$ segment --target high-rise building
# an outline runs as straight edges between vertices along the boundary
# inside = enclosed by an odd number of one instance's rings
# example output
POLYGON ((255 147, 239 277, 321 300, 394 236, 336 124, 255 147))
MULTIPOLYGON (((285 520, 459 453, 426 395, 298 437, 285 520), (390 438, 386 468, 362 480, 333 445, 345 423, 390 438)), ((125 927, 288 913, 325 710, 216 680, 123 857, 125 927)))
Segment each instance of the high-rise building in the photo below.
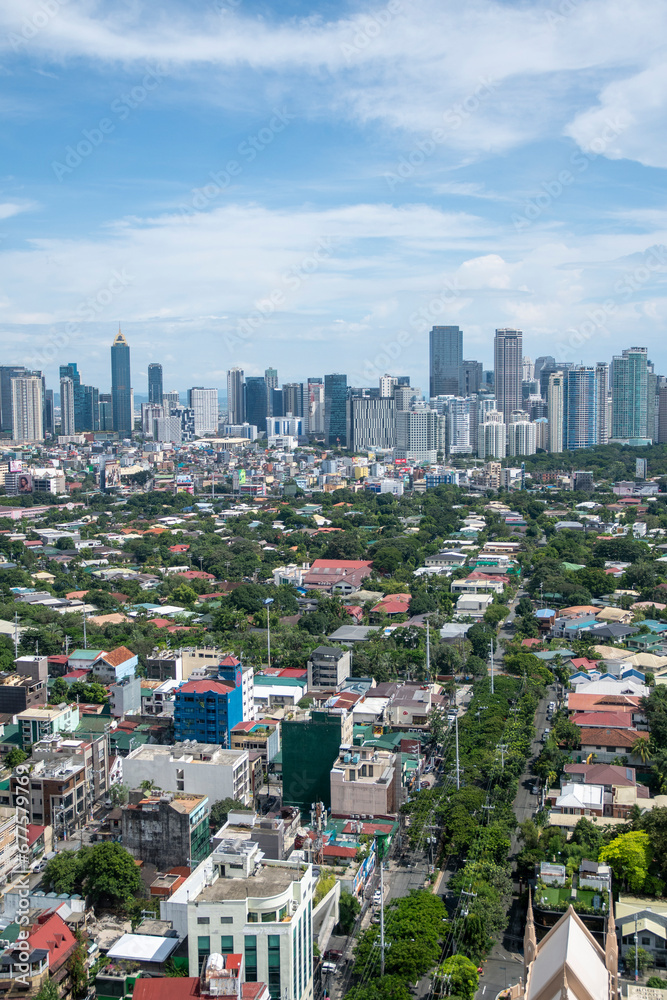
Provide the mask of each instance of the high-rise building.
POLYGON ((470 426, 471 418, 470 399, 458 397, 449 401, 447 408, 447 447, 450 454, 472 454, 472 447, 470 437, 470 426))
POLYGON ((176 390, 172 390, 163 394, 162 399, 162 404, 165 409, 165 413, 168 415, 173 407, 180 407, 181 404, 180 399, 180 393, 176 390))
POLYGON ((111 394, 105 394, 99 393, 99 408, 100 430, 104 432, 109 433, 113 431, 113 407, 111 394))
POLYGON ((60 400, 61 422, 61 434, 68 436, 75 434, 74 388, 74 383, 71 377, 61 377, 60 382, 60 400))
POLYGON ((385 374, 379 378, 379 385, 380 397, 385 398, 392 397, 394 389, 398 384, 398 378, 389 374, 385 374))
POLYGON ((474 360, 463 360, 460 367, 459 390, 459 394, 464 397, 479 393, 482 387, 483 369, 482 363, 474 360))
POLYGON ((324 433, 324 416, 325 412, 324 391, 324 386, 322 378, 308 378, 309 405, 309 432, 314 435, 324 433))
POLYGON ((12 398, 12 439, 17 442, 42 441, 44 437, 44 431, 43 380, 40 373, 32 375, 15 377, 11 380, 12 398))
POLYGON ((217 389, 213 388, 194 387, 188 390, 188 407, 194 411, 194 432, 196 436, 216 435, 218 430, 218 394, 217 389))
POLYGON ((509 456, 535 455, 537 446, 536 441, 537 437, 535 424, 526 420, 515 420, 509 424, 507 428, 508 436, 508 447, 507 451, 509 456))
POLYGON ((268 404, 267 381, 266 377, 249 377, 245 381, 245 414, 248 424, 256 426, 258 431, 263 436, 266 432, 267 426, 268 404))
POLYGON ((244 380, 244 371, 237 366, 227 371, 227 393, 228 415, 228 423, 238 424, 243 423, 245 419, 244 380))
POLYGON ((408 386, 397 386, 394 390, 394 400, 397 411, 402 411, 409 410, 415 402, 421 402, 421 389, 417 387, 408 386))
POLYGON ((609 382, 609 366, 604 362, 598 362, 595 367, 597 391, 597 444, 604 445, 608 443, 609 437, 608 408, 609 382))
POLYGON ((273 413, 272 404, 273 402, 272 391, 278 388, 278 372, 276 368, 270 367, 265 370, 264 379, 266 384, 267 396, 267 416, 278 415, 273 413))
POLYGON ((160 404, 147 403, 141 405, 141 427, 143 435, 151 437, 155 440, 159 440, 157 429, 157 421, 164 419, 164 407, 160 404))
POLYGON ((46 390, 44 396, 45 401, 44 410, 44 429, 45 435, 53 435, 55 432, 54 405, 54 394, 53 390, 46 390))
POLYGON ((597 427, 598 405, 596 371, 595 366, 575 366, 564 374, 564 407, 565 419, 564 450, 573 450, 594 447, 598 440, 597 427))
POLYGON ((387 450, 394 448, 396 443, 396 412, 394 400, 390 397, 368 397, 352 396, 347 401, 347 438, 349 450, 357 451, 378 449, 387 450))
POLYGON ((343 374, 335 374, 325 375, 324 387, 325 407, 325 442, 328 447, 347 447, 347 413, 346 409, 347 395, 347 376, 343 374))
POLYGON ((547 400, 549 429, 549 453, 561 453, 564 449, 565 413, 565 375, 559 371, 548 374, 547 400))
POLYGON ((651 440, 657 439, 657 431, 658 401, 657 397, 658 389, 658 377, 653 370, 653 365, 649 363, 647 378, 647 437, 651 440))
POLYGON ((100 430, 99 389, 93 386, 84 385, 80 387, 80 399, 81 431, 86 432, 96 432, 100 430))
POLYGON ((22 366, 10 365, 0 366, 0 428, 3 432, 12 433, 12 421, 13 417, 12 402, 12 379, 16 377, 25 376, 30 374, 28 370, 22 366))
POLYGON ((612 371, 612 420, 611 437, 616 440, 648 440, 647 414, 648 373, 646 348, 634 347, 623 351, 621 356, 614 356, 612 371))
POLYGON ((284 383, 282 387, 283 402, 282 403, 282 415, 286 416, 290 414, 300 417, 306 418, 308 414, 309 404, 308 390, 306 384, 293 382, 295 383, 284 383))
POLYGON ((430 409, 425 406, 420 406, 408 411, 401 411, 396 413, 396 442, 395 457, 409 461, 420 462, 437 462, 440 422, 441 418, 437 411, 430 409))
POLYGON ((430 380, 429 387, 430 399, 442 395, 455 395, 459 394, 460 369, 463 358, 463 334, 458 326, 434 326, 429 335, 429 374, 430 380))
POLYGON ((113 414, 113 428, 122 438, 131 436, 133 428, 130 359, 130 349, 126 339, 120 329, 111 348, 111 390, 113 414))
POLYGON ((500 412, 496 410, 487 410, 482 415, 482 420, 478 427, 478 440, 477 453, 480 458, 506 458, 507 429, 500 412))
POLYGON ((163 401, 163 372, 162 365, 158 363, 152 363, 148 365, 148 403, 162 406, 163 401))
POLYGON ((658 394, 658 405, 659 409, 658 416, 658 443, 667 443, 667 383, 660 386, 658 394))
POLYGON ((523 369, 522 338, 522 332, 517 329, 496 329, 494 347, 495 395, 498 409, 503 415, 505 424, 509 424, 511 411, 522 409, 522 373, 523 369))

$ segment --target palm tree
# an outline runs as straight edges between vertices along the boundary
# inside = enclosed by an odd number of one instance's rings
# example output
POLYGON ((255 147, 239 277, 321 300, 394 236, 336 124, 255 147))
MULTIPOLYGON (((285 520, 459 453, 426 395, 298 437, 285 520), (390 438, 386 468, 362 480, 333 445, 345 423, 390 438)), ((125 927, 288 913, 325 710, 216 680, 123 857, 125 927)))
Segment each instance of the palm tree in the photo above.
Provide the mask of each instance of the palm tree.
POLYGON ((642 735, 637 737, 637 738, 632 745, 632 752, 641 759, 642 764, 646 764, 653 757, 653 749, 649 735, 642 735))

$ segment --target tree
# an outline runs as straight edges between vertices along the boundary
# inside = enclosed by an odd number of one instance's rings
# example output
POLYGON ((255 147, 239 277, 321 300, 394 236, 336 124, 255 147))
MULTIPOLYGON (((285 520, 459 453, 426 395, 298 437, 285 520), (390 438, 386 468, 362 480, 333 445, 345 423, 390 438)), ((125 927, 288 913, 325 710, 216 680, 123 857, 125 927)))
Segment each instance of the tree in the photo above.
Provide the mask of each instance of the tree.
POLYGON ((640 892, 648 875, 648 869, 652 857, 652 853, 649 835, 643 831, 634 831, 618 836, 606 846, 602 848, 599 854, 599 861, 609 864, 613 871, 616 878, 631 892, 640 892))
POLYGON ((640 947, 636 949, 636 956, 634 951, 628 956, 631 964, 633 958, 636 958, 636 963, 639 973, 643 975, 646 970, 654 965, 655 963, 653 956, 643 948, 640 947))
POLYGON ((55 983, 51 980, 46 980, 43 984, 38 992, 35 996, 35 1000, 60 1000, 60 993, 55 983))
POLYGON ((48 861, 44 871, 44 881, 58 894, 64 893, 73 894, 80 885, 82 880, 81 861, 76 851, 62 851, 49 861, 48 861))
POLYGON ((20 748, 16 747, 7 753, 4 763, 6 767, 13 769, 21 764, 28 758, 28 754, 20 748))
POLYGON ((360 904, 357 898, 344 889, 341 893, 339 903, 339 927, 342 934, 349 935, 353 929, 357 916, 361 909, 360 904))
POLYGON ((110 789, 109 796, 114 806, 119 806, 125 803, 129 796, 129 791, 126 785, 120 784, 113 784, 110 789))
POLYGON ((132 855, 118 843, 107 842, 93 845, 84 855, 85 847, 77 853, 84 854, 82 866, 83 882, 84 889, 94 903, 127 903, 142 894, 142 882, 139 870, 132 855))
POLYGON ((88 978, 86 963, 86 954, 80 941, 70 957, 67 964, 73 991, 75 997, 83 996, 87 992, 88 978))
POLYGON ((211 808, 210 817, 210 827, 216 831, 220 829, 226 822, 230 811, 239 809, 244 811, 247 807, 241 802, 230 797, 216 801, 211 808))
POLYGON ((641 759, 642 764, 646 764, 651 759, 652 751, 651 738, 645 735, 643 735, 636 738, 632 744, 632 752, 641 759))
POLYGON ((462 954, 454 954, 439 966, 434 975, 434 992, 438 995, 458 996, 466 1000, 473 1000, 479 984, 479 977, 477 968, 471 960, 462 954))
POLYGON ((413 1000, 413 996, 405 979, 399 975, 386 975, 377 979, 372 979, 366 983, 352 988, 345 996, 345 1000, 413 1000))
POLYGON ((68 683, 61 677, 57 677, 54 681, 49 692, 50 701, 54 704, 59 704, 67 701, 70 696, 68 683))

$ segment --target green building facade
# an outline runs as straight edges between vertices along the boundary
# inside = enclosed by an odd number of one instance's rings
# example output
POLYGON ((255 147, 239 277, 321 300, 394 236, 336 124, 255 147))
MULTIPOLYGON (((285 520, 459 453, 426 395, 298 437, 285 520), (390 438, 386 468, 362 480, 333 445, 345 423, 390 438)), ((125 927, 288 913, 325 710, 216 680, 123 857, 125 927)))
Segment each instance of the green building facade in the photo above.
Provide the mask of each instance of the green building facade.
POLYGON ((341 745, 352 743, 352 722, 347 713, 336 714, 314 710, 308 720, 286 720, 281 724, 282 750, 283 804, 298 806, 302 812, 309 813, 312 803, 320 801, 330 809, 330 772, 341 745))

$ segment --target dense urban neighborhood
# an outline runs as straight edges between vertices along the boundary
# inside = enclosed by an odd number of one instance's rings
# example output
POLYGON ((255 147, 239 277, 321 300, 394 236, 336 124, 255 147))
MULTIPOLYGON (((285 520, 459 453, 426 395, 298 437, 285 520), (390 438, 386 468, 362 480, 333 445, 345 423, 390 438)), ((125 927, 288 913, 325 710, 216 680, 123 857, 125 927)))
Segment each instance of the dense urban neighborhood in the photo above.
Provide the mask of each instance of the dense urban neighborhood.
POLYGON ((665 461, 660 446, 649 447, 642 477, 629 477, 637 449, 617 449, 624 477, 573 471, 567 459, 546 479, 524 469, 506 485, 434 485, 401 473, 401 491, 377 492, 355 474, 360 462, 300 446, 288 454, 221 444, 180 449, 171 469, 136 471, 148 457, 140 442, 116 446, 120 485, 100 490, 88 473, 97 442, 16 449, 24 468, 57 454, 70 495, 5 496, 0 511, 0 640, 2 987, 5 994, 49 998, 187 997, 405 999, 412 997, 536 996, 547 977, 584 982, 593 997, 625 980, 662 987, 667 959, 667 493, 651 470, 665 461), (271 465, 272 496, 245 495, 228 473, 271 465), (325 462, 333 463, 341 482, 295 484, 325 462))

